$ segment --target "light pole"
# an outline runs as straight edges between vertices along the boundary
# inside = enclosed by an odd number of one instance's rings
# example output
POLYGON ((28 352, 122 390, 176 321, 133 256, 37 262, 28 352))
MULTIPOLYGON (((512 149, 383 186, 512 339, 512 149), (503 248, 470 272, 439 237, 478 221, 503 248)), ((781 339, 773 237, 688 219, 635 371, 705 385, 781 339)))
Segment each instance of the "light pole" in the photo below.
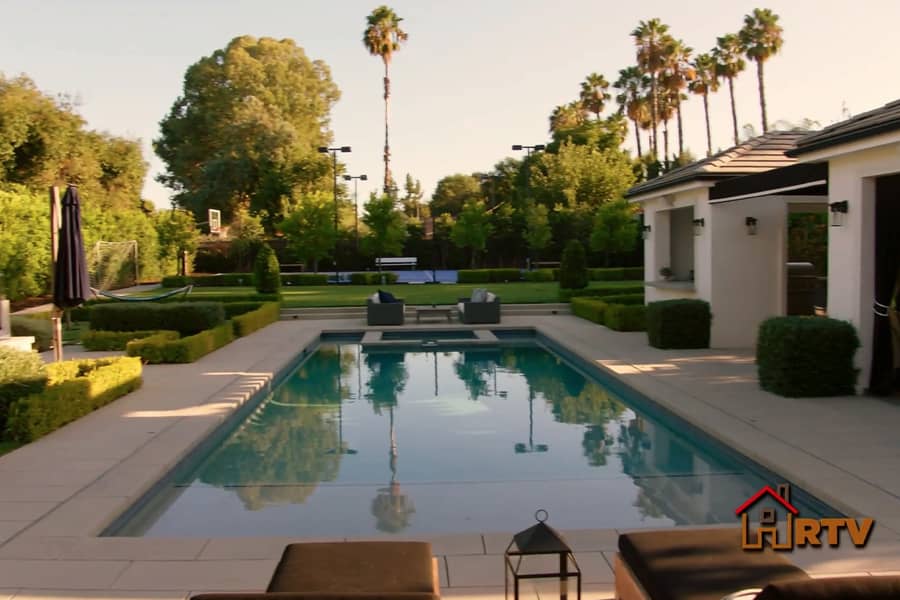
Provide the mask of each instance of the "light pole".
POLYGON ((338 200, 337 159, 336 157, 338 152, 351 152, 351 146, 331 147, 324 146, 318 148, 318 152, 324 154, 331 153, 333 158, 334 202, 334 229, 336 234, 334 256, 334 263, 336 274, 336 283, 340 284, 340 275, 338 265, 337 253, 338 239, 338 200))
MULTIPOLYGON (((530 157, 532 151, 540 151, 545 149, 545 144, 528 145, 514 144, 512 146, 512 150, 517 151, 526 150, 526 158, 530 157)), ((531 259, 529 256, 526 266, 527 270, 531 271, 531 259)), ((530 175, 526 180, 526 190, 530 189, 530 175)))
POLYGON ((354 180, 354 194, 355 216, 355 226, 356 246, 358 252, 359 246, 359 231, 358 226, 359 222, 358 209, 358 180, 367 181, 367 175, 364 174, 356 176, 346 175, 346 173, 343 177, 345 181, 354 180))

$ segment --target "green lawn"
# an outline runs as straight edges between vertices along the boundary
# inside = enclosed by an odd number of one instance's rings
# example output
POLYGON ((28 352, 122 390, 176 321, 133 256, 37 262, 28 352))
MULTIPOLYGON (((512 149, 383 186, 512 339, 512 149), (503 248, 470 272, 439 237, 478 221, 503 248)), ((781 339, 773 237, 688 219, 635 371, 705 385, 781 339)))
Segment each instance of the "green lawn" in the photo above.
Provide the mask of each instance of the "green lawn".
MULTIPOLYGON (((366 298, 379 289, 383 289, 413 305, 432 304, 455 304, 459 298, 469 296, 475 287, 484 287, 498 295, 503 303, 549 303, 558 302, 558 282, 518 282, 517 283, 416 285, 404 284, 377 286, 332 285, 324 286, 287 286, 282 288, 284 306, 288 308, 342 306, 361 306, 365 304, 366 298)), ((191 293, 192 298, 208 294, 217 295, 227 293, 247 295, 255 292, 251 287, 218 287, 196 288, 191 293)), ((623 287, 641 285, 636 281, 614 281, 610 282, 591 282, 590 287, 623 287)), ((153 295, 159 291, 144 292, 143 295, 153 295)))

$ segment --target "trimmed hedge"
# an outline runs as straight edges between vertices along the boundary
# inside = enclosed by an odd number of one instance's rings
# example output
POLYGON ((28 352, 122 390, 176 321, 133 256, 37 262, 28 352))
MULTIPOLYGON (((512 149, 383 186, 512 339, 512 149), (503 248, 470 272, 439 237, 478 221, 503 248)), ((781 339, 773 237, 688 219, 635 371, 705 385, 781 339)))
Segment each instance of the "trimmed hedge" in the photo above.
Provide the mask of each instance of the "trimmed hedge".
POLYGON ((278 320, 280 316, 280 304, 275 302, 262 304, 260 307, 235 317, 232 320, 233 327, 235 336, 240 337, 245 336, 278 320))
POLYGON ((620 304, 609 304, 605 312, 604 319, 604 324, 609 328, 616 331, 646 331, 646 306, 634 304, 630 305, 620 304))
POLYGON ((195 277, 174 275, 176 276, 164 276, 161 280, 161 286, 165 288, 178 288, 193 284, 198 286, 200 285, 193 280, 199 278, 195 277))
POLYGON ((522 281, 523 277, 521 269, 513 268, 494 268, 490 269, 466 269, 458 271, 458 283, 494 283, 515 282, 522 281))
POLYGON ((138 356, 145 362, 152 364, 169 363, 186 363, 193 362, 205 355, 229 343, 234 340, 234 326, 230 321, 218 326, 187 337, 176 339, 160 334, 139 340, 129 342, 126 347, 126 353, 130 356, 138 356))
POLYGON ((398 275, 393 272, 385 271, 381 273, 375 272, 356 272, 350 274, 350 282, 354 285, 381 285, 381 277, 385 277, 385 284, 395 284, 398 280, 398 275))
POLYGON ((142 364, 137 358, 116 357, 110 358, 53 363, 47 366, 48 382, 45 390, 21 398, 10 407, 7 429, 12 440, 23 443, 31 442, 87 414, 140 387, 142 383, 142 364))
POLYGON ((193 302, 159 303, 152 302, 126 303, 95 305, 90 312, 90 328, 94 330, 123 331, 175 330, 184 335, 192 335, 217 326, 224 322, 225 316, 222 302, 193 302))
POLYGON ((41 315, 40 317, 25 315, 10 315, 10 322, 11 334, 14 336, 33 336, 35 339, 35 346, 38 351, 45 351, 50 349, 52 345, 52 324, 49 317, 51 313, 47 312, 45 313, 36 313, 41 315))
POLYGON ((648 303, 646 313, 646 326, 650 345, 662 349, 685 349, 708 348, 710 340, 711 313, 709 303, 703 300, 689 299, 675 299, 648 303))
POLYGON ((590 298, 573 298, 571 302, 571 308, 574 315, 594 322, 600 324, 604 324, 605 312, 608 306, 605 302, 590 298))
POLYGON ((253 283, 258 293, 278 293, 282 284, 280 273, 280 265, 275 252, 269 245, 264 243, 259 249, 256 255, 253 266, 253 283))
POLYGON ((589 278, 593 281, 610 281, 633 280, 644 280, 644 271, 643 267, 615 267, 613 268, 595 268, 589 269, 589 278))
POLYGON ((602 296, 597 299, 608 304, 635 305, 644 305, 645 301, 644 293, 640 294, 617 294, 606 296, 602 296))
MULTIPOLYGON (((196 287, 245 287, 253 285, 253 273, 227 273, 226 274, 182 276, 173 276, 163 277, 161 285, 165 288, 179 288, 192 284, 196 287)), ((328 275, 316 273, 282 273, 280 277, 282 285, 289 286, 324 285, 328 284, 328 275)))
POLYGON ((10 406, 19 399, 30 394, 39 392, 45 388, 48 377, 44 362, 36 352, 18 350, 6 347, 0 347, 0 435, 5 430, 8 411, 10 406))
POLYGON ((310 273, 294 273, 292 274, 280 274, 281 281, 283 286, 307 286, 326 285, 328 282, 328 274, 310 273))
POLYGON ((128 342, 137 339, 141 339, 164 332, 174 334, 175 338, 180 337, 177 331, 163 330, 131 331, 109 331, 100 330, 96 331, 87 331, 82 334, 81 339, 81 344, 86 350, 93 351, 102 351, 125 350, 128 342))
POLYGON ((559 298, 561 302, 569 301, 576 297, 595 297, 593 298, 615 295, 630 295, 643 294, 645 286, 641 285, 617 286, 601 285, 593 287, 577 290, 559 289, 559 298))
POLYGON ((854 366, 854 356, 860 344, 856 330, 851 323, 835 319, 819 317, 786 316, 767 319, 759 327, 756 356, 760 384, 763 389, 786 397, 797 397, 853 395, 859 371, 854 366))
POLYGON ((257 309, 263 306, 264 302, 255 302, 243 301, 241 302, 233 302, 223 303, 223 307, 226 320, 229 320, 235 317, 257 309))
POLYGON ((575 239, 571 239, 564 248, 561 259, 561 264, 559 272, 560 289, 582 289, 588 287, 588 272, 586 254, 583 244, 579 241, 575 239))
POLYGON ((551 269, 537 269, 530 271, 525 271, 523 274, 525 281, 534 282, 550 282, 555 280, 557 274, 551 269))

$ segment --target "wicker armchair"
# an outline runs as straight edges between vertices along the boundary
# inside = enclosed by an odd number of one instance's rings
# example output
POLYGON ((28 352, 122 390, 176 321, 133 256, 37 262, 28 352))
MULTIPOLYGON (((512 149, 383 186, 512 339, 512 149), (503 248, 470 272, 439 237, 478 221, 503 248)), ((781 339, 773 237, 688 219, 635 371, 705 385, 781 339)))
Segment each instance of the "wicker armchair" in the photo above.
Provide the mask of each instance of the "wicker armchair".
POLYGON ((387 303, 376 303, 369 299, 367 301, 367 324, 371 326, 376 325, 404 325, 405 302, 399 298, 397 302, 387 303))
POLYGON ((489 302, 472 302, 470 298, 460 298, 457 306, 461 322, 468 324, 493 324, 500 323, 501 302, 499 297, 495 297, 493 301, 489 302))

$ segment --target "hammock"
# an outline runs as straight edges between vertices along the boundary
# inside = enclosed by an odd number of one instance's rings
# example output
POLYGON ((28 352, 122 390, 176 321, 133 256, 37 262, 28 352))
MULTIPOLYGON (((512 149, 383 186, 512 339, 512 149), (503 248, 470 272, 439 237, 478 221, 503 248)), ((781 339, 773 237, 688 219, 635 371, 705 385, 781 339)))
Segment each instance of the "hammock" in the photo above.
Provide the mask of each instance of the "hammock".
POLYGON ((184 287, 153 296, 139 297, 118 295, 93 288, 91 288, 92 292, 96 295, 120 301, 135 302, 142 302, 155 301, 163 299, 182 293, 185 297, 192 291, 193 285, 189 285, 184 287))

